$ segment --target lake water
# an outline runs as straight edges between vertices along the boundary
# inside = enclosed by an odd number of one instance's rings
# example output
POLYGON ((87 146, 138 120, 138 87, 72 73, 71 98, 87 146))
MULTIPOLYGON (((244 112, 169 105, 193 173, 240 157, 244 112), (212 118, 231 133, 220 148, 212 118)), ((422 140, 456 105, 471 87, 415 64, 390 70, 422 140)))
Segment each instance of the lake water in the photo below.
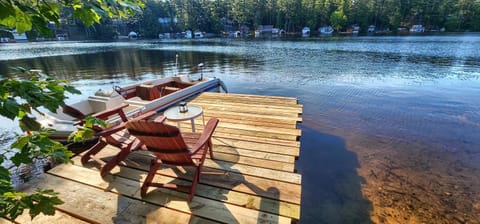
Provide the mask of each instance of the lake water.
MULTIPOLYGON (((0 45, 0 74, 10 74, 9 65, 40 69, 56 77, 70 80, 84 94, 71 96, 68 102, 73 102, 100 89, 180 73, 195 73, 197 63, 205 63, 204 73, 221 78, 228 85, 229 92, 297 97, 304 106, 302 129, 301 154, 296 167, 303 177, 302 202, 302 223, 426 223, 479 222, 480 212, 480 34, 434 36, 336 37, 296 39, 252 40, 221 39, 121 42, 110 43, 60 42, 0 45), (175 68, 175 54, 179 55, 180 69, 175 68)), ((1 119, 3 132, 11 131, 13 124, 1 119)))

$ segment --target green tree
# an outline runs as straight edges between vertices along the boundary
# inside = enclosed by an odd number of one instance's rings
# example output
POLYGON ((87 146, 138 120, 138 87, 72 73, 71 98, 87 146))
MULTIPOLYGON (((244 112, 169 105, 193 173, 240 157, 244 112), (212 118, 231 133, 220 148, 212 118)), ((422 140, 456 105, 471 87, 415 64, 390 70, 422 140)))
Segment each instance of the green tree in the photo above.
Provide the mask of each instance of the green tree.
POLYGON ((283 19, 284 24, 283 25, 284 29, 288 32, 299 30, 301 30, 304 24, 301 24, 301 14, 302 12, 301 7, 301 3, 300 1, 292 0, 278 0, 277 2, 280 15, 284 20, 283 19))
POLYGON ((338 32, 344 25, 345 27, 346 21, 347 23, 347 18, 342 9, 337 9, 330 17, 330 23, 331 23, 333 28, 338 32))
POLYGON ((255 11, 255 4, 253 0, 233 0, 232 6, 232 10, 231 14, 236 22, 241 25, 246 25, 250 27, 255 29, 253 20, 255 11))
POLYGON ((141 34, 145 37, 150 38, 157 38, 159 33, 171 32, 170 31, 167 26, 171 24, 160 24, 158 18, 169 18, 168 13, 164 10, 169 8, 162 6, 162 2, 152 1, 147 1, 146 6, 141 16, 140 22, 141 26, 141 30, 139 30, 141 34))
MULTIPOLYGON (((0 115, 13 120, 18 118, 20 127, 28 134, 19 136, 11 146, 11 151, 15 153, 11 160, 16 165, 32 163, 33 158, 49 156, 58 161, 67 162, 72 154, 67 148, 58 142, 51 140, 48 136, 53 130, 42 129, 33 117, 33 112, 43 113, 38 108, 43 107, 54 112, 59 106, 64 105, 65 92, 80 93, 76 89, 69 85, 66 80, 60 80, 23 69, 16 68, 28 76, 28 80, 21 80, 10 78, 4 78, 0 80, 0 115)), ((142 0, 125 0, 121 1, 113 0, 107 1, 81 0, 46 1, 20 0, 0 0, 0 25, 5 29, 15 29, 21 33, 34 29, 43 36, 52 36, 52 32, 47 27, 48 22, 52 20, 55 24, 60 25, 60 7, 67 7, 72 9, 74 19, 80 19, 85 25, 89 26, 100 22, 102 18, 118 16, 124 18, 140 10, 143 5, 142 0)), ((29 209, 29 213, 32 218, 41 213, 52 216, 55 212, 54 206, 63 203, 53 190, 39 190, 30 194, 15 191, 10 180, 10 171, 0 166, 0 216, 5 218, 14 219, 23 213, 24 209, 29 209)), ((5 156, 0 154, 0 163, 6 160, 5 156)))

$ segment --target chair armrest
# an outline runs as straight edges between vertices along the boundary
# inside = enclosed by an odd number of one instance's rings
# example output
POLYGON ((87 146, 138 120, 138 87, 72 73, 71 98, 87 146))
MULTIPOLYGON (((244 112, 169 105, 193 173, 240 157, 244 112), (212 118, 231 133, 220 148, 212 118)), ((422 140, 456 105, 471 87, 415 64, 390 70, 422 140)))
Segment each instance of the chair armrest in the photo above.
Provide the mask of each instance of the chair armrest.
MULTIPOLYGON (((96 133, 97 136, 108 136, 114 133, 122 130, 125 129, 125 122, 123 122, 121 123, 105 129, 101 131, 96 133)), ((143 120, 148 119, 157 113, 155 111, 151 111, 136 117, 131 120, 143 120)), ((160 116, 156 118, 155 121, 162 122, 166 119, 164 118, 166 117, 160 116)))
POLYGON ((99 132, 95 133, 96 136, 103 137, 112 135, 112 134, 125 129, 125 123, 121 123, 105 129, 99 132))
MULTIPOLYGON (((122 104, 118 106, 105 111, 99 112, 95 114, 90 115, 90 116, 104 120, 105 120, 110 116, 116 114, 118 114, 121 118, 122 121, 125 122, 127 121, 127 118, 124 112, 123 113, 123 108, 130 106, 127 104, 122 104)), ((74 123, 74 125, 83 125, 85 122, 83 117, 82 120, 79 121, 74 123)))
POLYGON ((83 113, 79 110, 69 105, 65 105, 61 107, 63 112, 64 113, 68 115, 78 119, 81 120, 85 118, 85 114, 83 113))
POLYGON ((219 122, 219 119, 215 118, 211 118, 207 123, 200 137, 197 141, 194 146, 190 152, 192 154, 196 154, 198 150, 202 149, 210 140, 219 122))
POLYGON ((92 116, 101 119, 105 120, 110 116, 116 114, 118 114, 121 118, 123 122, 127 122, 127 118, 124 112, 123 113, 123 108, 125 108, 129 106, 128 104, 122 104, 118 106, 108 110, 104 111, 91 115, 92 116))
POLYGON ((163 116, 159 116, 155 118, 154 121, 154 122, 159 123, 163 123, 166 119, 167 118, 163 116))
MULTIPOLYGON (((135 121, 148 119, 153 116, 157 114, 157 112, 155 111, 150 111, 146 113, 145 113, 133 118, 133 119, 129 120, 131 121, 135 121)), ((154 120, 159 119, 159 117, 163 117, 164 116, 159 116, 154 120)), ((162 121, 164 120, 160 121, 160 122, 164 122, 162 121)))

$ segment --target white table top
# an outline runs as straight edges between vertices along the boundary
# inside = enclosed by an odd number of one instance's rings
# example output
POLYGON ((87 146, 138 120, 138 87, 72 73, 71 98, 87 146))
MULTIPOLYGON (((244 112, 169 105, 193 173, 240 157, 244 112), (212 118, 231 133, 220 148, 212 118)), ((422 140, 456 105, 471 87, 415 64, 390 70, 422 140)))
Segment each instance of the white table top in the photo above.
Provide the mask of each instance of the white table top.
POLYGON ((164 116, 169 120, 174 121, 179 121, 190 120, 199 116, 203 114, 203 109, 199 106, 188 104, 187 103, 188 109, 188 111, 184 113, 180 113, 179 110, 179 106, 174 106, 168 109, 164 112, 164 116))

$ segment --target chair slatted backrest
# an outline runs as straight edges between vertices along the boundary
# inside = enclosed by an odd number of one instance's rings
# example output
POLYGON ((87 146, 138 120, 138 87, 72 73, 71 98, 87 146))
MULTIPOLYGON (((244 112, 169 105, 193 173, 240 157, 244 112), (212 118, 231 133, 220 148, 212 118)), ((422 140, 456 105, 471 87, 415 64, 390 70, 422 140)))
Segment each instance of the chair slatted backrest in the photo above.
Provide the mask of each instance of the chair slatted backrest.
POLYGON ((131 121, 126 124, 126 126, 129 132, 140 140, 146 146, 148 150, 154 153, 163 163, 175 165, 190 165, 194 163, 191 158, 189 149, 181 135, 180 131, 177 127, 158 122, 150 121, 141 120, 137 121, 131 121))

